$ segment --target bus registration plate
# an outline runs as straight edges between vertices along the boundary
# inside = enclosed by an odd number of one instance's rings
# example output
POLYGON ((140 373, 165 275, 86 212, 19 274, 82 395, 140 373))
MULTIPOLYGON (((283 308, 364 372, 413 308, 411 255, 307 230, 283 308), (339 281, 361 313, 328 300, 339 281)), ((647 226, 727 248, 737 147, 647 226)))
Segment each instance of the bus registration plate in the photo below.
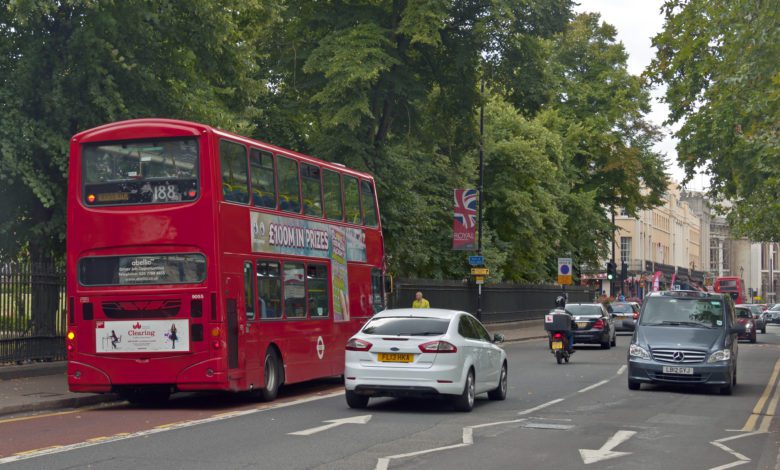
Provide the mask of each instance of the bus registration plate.
POLYGON ((379 362, 394 362, 409 363, 413 362, 413 354, 386 353, 379 353, 378 358, 379 362))

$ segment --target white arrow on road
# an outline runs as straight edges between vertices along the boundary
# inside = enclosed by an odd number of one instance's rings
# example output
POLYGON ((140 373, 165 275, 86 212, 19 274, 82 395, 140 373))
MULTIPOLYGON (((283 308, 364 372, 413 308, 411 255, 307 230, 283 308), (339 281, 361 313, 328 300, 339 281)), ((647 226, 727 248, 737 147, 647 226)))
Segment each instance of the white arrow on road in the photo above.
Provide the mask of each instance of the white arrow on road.
POLYGON ((366 424, 371 419, 372 415, 364 415, 360 416, 323 421, 330 424, 324 425, 296 432, 288 433, 290 435, 307 436, 345 424, 366 424))
POLYGON ((611 450, 631 438, 637 432, 633 431, 621 430, 614 434, 599 450, 579 449, 580 454, 585 464, 589 464, 613 458, 630 454, 630 452, 614 452, 611 450))

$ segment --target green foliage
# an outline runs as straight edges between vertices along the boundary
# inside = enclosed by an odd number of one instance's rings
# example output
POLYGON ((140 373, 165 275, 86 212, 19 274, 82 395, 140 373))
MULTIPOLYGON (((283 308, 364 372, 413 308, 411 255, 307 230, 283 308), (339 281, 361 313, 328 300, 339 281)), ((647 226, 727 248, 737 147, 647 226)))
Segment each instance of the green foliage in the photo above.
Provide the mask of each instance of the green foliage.
POLYGON ((709 2, 701 0, 668 0, 664 6, 666 21, 665 29, 653 41, 658 53, 646 73, 652 82, 667 85, 665 99, 671 110, 669 123, 682 124, 676 134, 679 140, 678 158, 690 179, 700 167, 709 174, 711 182, 710 194, 715 200, 728 199, 732 201, 729 219, 736 232, 757 241, 779 241, 780 237, 780 150, 778 144, 778 128, 780 121, 780 70, 778 66, 780 54, 780 9, 775 1, 736 0, 727 2, 709 2))
POLYGON ((0 209, 10 217, 0 222, 0 251, 18 251, 17 239, 34 251, 62 251, 68 139, 75 132, 107 122, 150 115, 199 121, 373 173, 377 180, 388 266, 395 275, 459 279, 467 277, 466 253, 452 251, 452 189, 478 187, 479 106, 485 104, 483 250, 494 281, 543 282, 554 278, 557 256, 572 255, 577 263, 593 263, 604 254, 611 233, 604 206, 624 206, 631 212, 657 203, 666 183, 662 161, 649 150, 657 132, 642 119, 649 99, 638 78, 627 74, 625 51, 615 41, 613 29, 593 15, 572 16, 570 0, 481 0, 468 2, 375 0, 369 2, 288 0, 276 2, 226 0, 164 1, 15 0, 0 12, 0 209), (484 80, 488 92, 479 92, 484 80))

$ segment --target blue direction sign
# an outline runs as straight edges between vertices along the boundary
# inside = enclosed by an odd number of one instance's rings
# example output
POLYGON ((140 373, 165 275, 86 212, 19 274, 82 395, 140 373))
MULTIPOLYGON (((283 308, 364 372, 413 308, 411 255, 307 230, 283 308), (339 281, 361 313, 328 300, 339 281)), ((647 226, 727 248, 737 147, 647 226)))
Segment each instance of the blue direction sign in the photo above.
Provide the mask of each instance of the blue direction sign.
POLYGON ((468 261, 471 266, 483 266, 484 264, 484 256, 478 255, 476 256, 470 256, 468 257, 468 261))

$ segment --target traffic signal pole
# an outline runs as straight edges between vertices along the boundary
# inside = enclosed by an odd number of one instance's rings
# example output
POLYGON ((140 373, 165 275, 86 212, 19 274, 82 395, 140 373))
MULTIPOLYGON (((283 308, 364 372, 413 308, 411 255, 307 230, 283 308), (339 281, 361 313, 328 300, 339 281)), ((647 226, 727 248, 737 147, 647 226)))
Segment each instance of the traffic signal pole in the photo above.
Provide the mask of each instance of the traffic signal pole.
MULTIPOLYGON (((480 112, 480 119, 479 123, 480 127, 479 158, 479 171, 478 194, 478 218, 477 251, 478 255, 482 256, 482 212, 484 195, 483 192, 484 168, 484 154, 483 150, 484 144, 484 123, 483 119, 484 111, 484 75, 481 80, 481 92, 480 99, 481 103, 480 112)), ((476 315, 477 319, 482 320, 482 308, 481 304, 482 288, 482 283, 478 284, 477 307, 476 315)))

